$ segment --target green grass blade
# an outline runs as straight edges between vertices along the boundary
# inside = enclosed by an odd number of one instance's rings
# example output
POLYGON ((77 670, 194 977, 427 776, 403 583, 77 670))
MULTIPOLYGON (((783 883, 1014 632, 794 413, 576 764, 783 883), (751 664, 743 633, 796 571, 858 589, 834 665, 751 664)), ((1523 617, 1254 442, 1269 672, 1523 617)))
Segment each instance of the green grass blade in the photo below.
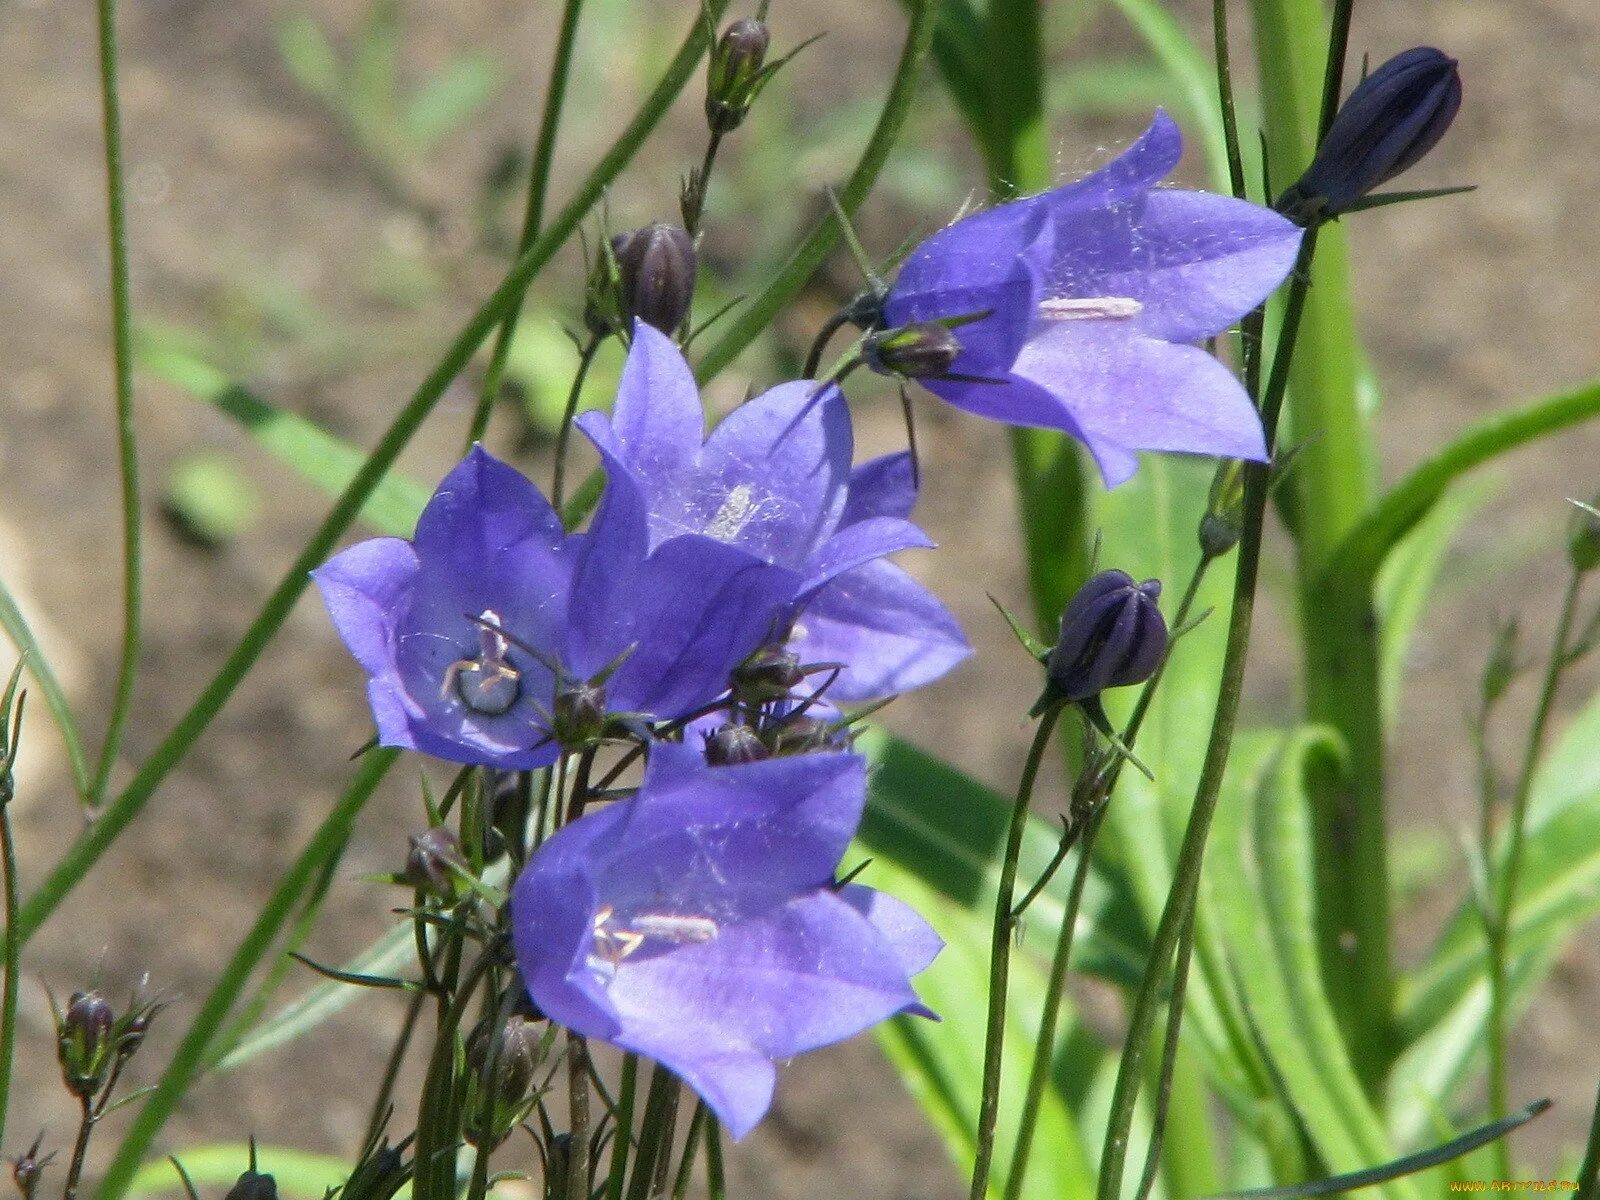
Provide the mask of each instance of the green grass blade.
POLYGON ((32 676, 50 711, 65 748, 76 794, 84 801, 89 797, 90 769, 76 717, 57 677, 11 592, 0 582, 0 625, 26 662, 27 673, 32 676))

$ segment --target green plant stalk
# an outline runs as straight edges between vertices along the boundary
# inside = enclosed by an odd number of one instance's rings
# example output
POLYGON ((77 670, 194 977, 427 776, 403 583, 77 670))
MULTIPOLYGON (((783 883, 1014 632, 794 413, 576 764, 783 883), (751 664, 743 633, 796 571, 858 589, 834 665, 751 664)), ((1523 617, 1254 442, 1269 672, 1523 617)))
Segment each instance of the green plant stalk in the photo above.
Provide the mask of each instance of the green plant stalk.
POLYGON ((624 1054, 617 1106, 614 1116, 615 1131, 612 1143, 610 1169, 606 1190, 607 1200, 622 1200, 629 1155, 633 1139, 633 1112, 637 1087, 639 1060, 638 1055, 631 1053, 624 1054))
POLYGON ((698 1154, 706 1124, 708 1111, 703 1101, 698 1101, 687 1131, 679 1166, 671 1192, 672 1200, 685 1200, 692 1177, 694 1164, 698 1154))
POLYGON ((1014 912, 1015 888, 1021 845, 1031 807, 1032 794, 1044 753, 1064 707, 1058 704, 1047 709, 1041 717, 1025 761, 1011 815, 1002 860, 992 928, 983 1077, 976 1136, 974 1165, 969 1194, 972 1200, 982 1200, 987 1195, 998 1114, 1011 948, 1015 922, 1014 912))
POLYGON ((3 994, 0 998, 0 1146, 3 1146, 15 1056, 18 992, 20 976, 20 940, 15 931, 15 914, 19 903, 17 877, 15 843, 10 818, 9 803, 0 803, 0 866, 4 873, 4 900, 7 925, 4 937, 3 994))
POLYGON ((589 1064, 586 1043, 582 1036, 568 1029, 567 1044, 570 1133, 566 1178, 566 1200, 586 1200, 590 1194, 591 1159, 589 1149, 590 1099, 588 1081, 589 1064))
POLYGON ((1192 915, 1181 930, 1173 968, 1173 977, 1168 1004, 1167 1024, 1162 1042, 1161 1056, 1151 1079, 1155 1092, 1152 1117, 1152 1128, 1141 1179, 1136 1192, 1136 1200, 1146 1200, 1160 1174, 1173 1098, 1173 1091, 1180 1047, 1181 1028, 1188 978, 1198 919, 1192 915))
POLYGON ((726 1200, 726 1189, 720 1125, 715 1116, 711 1114, 708 1118, 706 1126, 708 1193, 709 1200, 726 1200))
MULTIPOLYGON (((1346 535, 1364 519, 1372 504, 1373 452, 1357 396, 1358 342, 1351 299, 1348 259, 1342 229, 1324 228, 1290 374, 1287 424, 1301 450, 1290 480, 1298 557, 1307 717, 1337 729, 1351 753, 1347 777, 1314 776, 1311 789, 1315 813, 1321 950, 1329 993, 1359 1074, 1368 1089, 1375 1089, 1391 1057, 1393 998, 1384 807, 1384 743, 1378 663, 1378 637, 1371 589, 1335 580, 1330 590, 1323 570, 1346 535)), ((1313 156, 1325 114, 1331 115, 1329 94, 1337 95, 1350 4, 1344 0, 1330 29, 1321 0, 1252 0, 1269 159, 1278 189, 1299 176, 1313 156)))
MULTIPOLYGON (((1111 1102, 1097 1194, 1100 1200, 1120 1200, 1130 1133, 1147 1050, 1162 997, 1161 981, 1166 963, 1172 962, 1187 923, 1195 919, 1199 884, 1206 843, 1217 806, 1236 723, 1253 620, 1266 511, 1271 482, 1268 464, 1246 464, 1244 512, 1237 552, 1235 583, 1217 702, 1203 766, 1174 871, 1173 882, 1156 929, 1143 977, 1134 999, 1111 1102)), ((1308 288, 1308 271, 1317 250, 1318 234, 1311 230, 1302 241, 1286 306, 1277 352, 1261 408, 1266 445, 1275 447, 1278 423, 1308 288)))
POLYGON ((704 23, 700 17, 648 99, 576 193, 453 340, 448 349, 387 430, 215 676, 169 734, 162 740, 119 796, 109 804, 27 900, 18 918, 24 943, 37 931, 146 803, 208 725, 280 628, 308 585, 309 571, 325 560, 421 424, 477 350, 571 234, 652 131, 693 72, 707 44, 704 23))
MULTIPOLYGON (((560 25, 538 134, 532 158, 524 213, 517 251, 520 256, 530 248, 542 222, 560 119, 566 95, 577 28, 584 0, 566 0, 560 25)), ((519 296, 502 321, 497 332, 466 442, 468 448, 484 437, 495 399, 499 393, 509 352, 524 299, 519 296)))
POLYGON ((678 1082, 666 1069, 656 1063, 652 1071, 641 1122, 638 1149, 626 1195, 628 1200, 647 1200, 659 1156, 670 1153, 670 1126, 675 1114, 678 1082))
POLYGON ((125 1193, 153 1141, 202 1068, 210 1042, 222 1028, 227 1015, 244 990, 249 978, 272 948, 282 927, 290 919, 299 898, 316 874, 343 852, 356 818, 400 752, 391 748, 370 751, 351 783, 307 845, 287 869, 250 930, 242 940, 192 1022, 156 1087, 145 1099, 129 1131, 116 1152, 98 1192, 99 1200, 116 1200, 125 1193))
MULTIPOLYGON (((1496 1121, 1510 1112, 1507 1062, 1509 938, 1522 866, 1527 812, 1534 775, 1542 754, 1558 688, 1568 659, 1568 644, 1571 639, 1583 576, 1582 572, 1573 570, 1566 588, 1550 654, 1542 681, 1509 811, 1505 860, 1493 878, 1494 912, 1487 921, 1490 1004, 1487 1033, 1489 1118, 1496 1121)), ((1513 1178, 1509 1133, 1495 1144, 1497 1178, 1513 1178)), ((1486 864, 1490 848, 1487 843, 1483 848, 1486 864)))
POLYGON ((561 511, 564 501, 566 463, 571 434, 583 388, 595 357, 603 341, 601 336, 591 333, 580 351, 580 357, 564 408, 555 446, 551 498, 551 503, 557 511, 561 511))
POLYGON ((1600 1095, 1597 1099, 1585 1153, 1575 1181, 1577 1185, 1575 1200, 1600 1200, 1600 1095))
MULTIPOLYGON (((915 101, 923 62, 927 57, 937 22, 937 5, 934 0, 911 0, 906 34, 893 79, 878 120, 856 165, 836 199, 846 214, 853 214, 871 191, 915 101)), ((763 291, 736 315, 720 339, 705 353, 695 372, 702 385, 726 367, 754 338, 768 327, 774 315, 800 291, 824 261, 838 238, 838 224, 830 213, 821 218, 763 291)))
POLYGON ((120 656, 109 722, 87 798, 91 809, 102 804, 130 714, 140 646, 142 594, 142 555, 140 495, 133 393, 133 349, 120 102, 117 75, 117 41, 115 0, 97 0, 97 16, 110 260, 110 293, 123 548, 123 618, 120 656))

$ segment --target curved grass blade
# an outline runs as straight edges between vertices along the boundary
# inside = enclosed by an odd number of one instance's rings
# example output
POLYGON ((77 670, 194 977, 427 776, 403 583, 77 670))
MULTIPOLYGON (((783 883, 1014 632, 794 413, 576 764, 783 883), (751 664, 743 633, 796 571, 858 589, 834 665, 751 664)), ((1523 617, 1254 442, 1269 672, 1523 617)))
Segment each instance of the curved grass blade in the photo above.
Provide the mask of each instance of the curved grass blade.
POLYGON ((1208 1200, 1305 1200, 1309 1198, 1336 1195, 1393 1181, 1440 1166, 1497 1140, 1536 1118, 1551 1107, 1549 1099, 1541 1099, 1502 1119, 1469 1132, 1437 1147, 1378 1166, 1299 1185, 1244 1190, 1217 1194, 1208 1200))
POLYGON ((64 744, 76 792, 80 799, 87 799, 91 782, 89 767, 77 721, 62 687, 11 592, 0 582, 0 624, 25 661, 28 674, 32 676, 51 714, 64 744))

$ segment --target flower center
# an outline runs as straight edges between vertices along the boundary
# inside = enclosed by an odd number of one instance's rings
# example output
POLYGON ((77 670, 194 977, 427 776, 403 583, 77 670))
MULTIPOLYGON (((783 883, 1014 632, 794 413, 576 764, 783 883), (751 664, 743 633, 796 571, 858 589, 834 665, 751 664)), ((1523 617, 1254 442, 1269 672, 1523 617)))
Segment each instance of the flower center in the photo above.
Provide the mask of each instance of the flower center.
POLYGON ((1039 308, 1041 318, 1047 321, 1060 321, 1114 319, 1130 319, 1138 315, 1143 309, 1143 303, 1133 297, 1105 297, 1069 298, 1046 299, 1041 302, 1039 308))
POLYGON ((706 535, 719 541, 730 543, 736 539, 754 514, 758 505, 752 500, 753 488, 751 484, 739 484, 728 492, 717 512, 707 524, 705 530, 706 535))
POLYGON ((651 939, 675 945, 697 944, 716 940, 720 927, 714 919, 702 915, 662 912, 639 912, 625 922, 618 917, 613 906, 605 904, 596 911, 593 921, 593 949, 589 957, 590 965, 608 974, 651 939))
POLYGON ((508 659, 510 641, 501 631, 501 619, 493 609, 485 609, 480 615, 478 656, 453 662, 445 672, 441 694, 447 695, 452 691, 470 711, 486 716, 500 716, 509 711, 521 695, 521 673, 508 659))

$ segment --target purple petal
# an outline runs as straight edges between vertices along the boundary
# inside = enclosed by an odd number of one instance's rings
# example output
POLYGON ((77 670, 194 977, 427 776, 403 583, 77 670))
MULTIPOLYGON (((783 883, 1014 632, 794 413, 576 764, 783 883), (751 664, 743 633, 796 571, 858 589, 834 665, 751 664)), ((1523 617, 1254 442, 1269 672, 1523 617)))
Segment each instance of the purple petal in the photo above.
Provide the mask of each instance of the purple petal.
POLYGON ((847 526, 869 517, 893 517, 909 519, 917 499, 916 469, 910 453, 903 451, 875 458, 854 468, 851 474, 847 502, 839 520, 840 526, 847 526))
POLYGON ((934 544, 918 527, 908 521, 893 517, 871 517, 839 530, 821 549, 808 565, 808 576, 798 595, 803 601, 837 576, 873 560, 905 549, 933 548, 934 544))
POLYGON ((352 655, 370 675, 392 669, 394 662, 394 616, 412 587, 420 567, 412 544, 397 538, 378 538, 355 544, 311 572, 337 631, 352 655))
POLYGON ((1046 192, 1029 202, 1047 211, 1058 221, 1069 218, 1080 212, 1124 203, 1151 190, 1176 168, 1182 156, 1182 139, 1180 129, 1163 110, 1157 108, 1150 125, 1132 145, 1115 159, 1084 179, 1046 192))
POLYGON ((484 559, 529 539, 557 545, 565 535, 561 521, 541 492, 523 475, 475 444, 468 456, 445 477, 421 514, 413 541, 419 556, 425 560, 457 562, 469 571, 478 569, 484 559))
MULTIPOLYGON (((678 469, 688 464, 699 450, 704 430, 704 418, 699 391, 691 369, 672 340, 650 325, 635 320, 632 343, 625 362, 610 425, 618 442, 625 448, 631 465, 644 472, 678 469)), ((605 419, 587 414, 579 421, 585 432, 605 419)))
POLYGON ((1074 321, 1047 328, 1026 345, 1015 372, 1055 395, 1082 431, 1081 435, 1100 461, 1109 487, 1123 480, 1106 463, 1125 462, 1131 449, 1160 450, 1264 460, 1266 454, 1259 417, 1240 383, 1228 369, 1204 350, 1133 335, 1120 321, 1074 321))
POLYGON ((924 918, 908 905, 891 895, 863 885, 849 884, 838 891, 839 897, 867 918, 885 937, 897 953, 901 967, 908 976, 913 976, 928 968, 945 945, 944 941, 924 918))
POLYGON ((1159 190, 1119 206, 1096 209, 1057 219, 1055 260, 1045 279, 1046 298, 1119 298, 1135 300, 1143 307, 1127 322, 1137 333, 1174 342, 1196 342, 1221 333, 1262 302, 1283 281, 1295 261, 1303 230, 1273 211, 1248 202, 1198 191, 1159 190))
POLYGON ((884 561, 872 561, 836 577, 810 601, 797 624, 789 645, 806 662, 841 662, 848 665, 827 694, 839 701, 859 701, 897 694, 931 683, 952 669, 972 652, 959 626, 943 604, 899 567, 884 561))
POLYGON ((624 1028, 616 1042, 661 1061, 692 1083, 738 1139, 755 1126, 770 1104, 770 1086, 762 1089, 756 1059, 772 1061, 844 1040, 897 1013, 921 1007, 901 963, 901 951, 865 916, 827 887, 797 898, 767 916, 728 926, 713 940, 685 946, 620 967, 608 993, 624 1028))

